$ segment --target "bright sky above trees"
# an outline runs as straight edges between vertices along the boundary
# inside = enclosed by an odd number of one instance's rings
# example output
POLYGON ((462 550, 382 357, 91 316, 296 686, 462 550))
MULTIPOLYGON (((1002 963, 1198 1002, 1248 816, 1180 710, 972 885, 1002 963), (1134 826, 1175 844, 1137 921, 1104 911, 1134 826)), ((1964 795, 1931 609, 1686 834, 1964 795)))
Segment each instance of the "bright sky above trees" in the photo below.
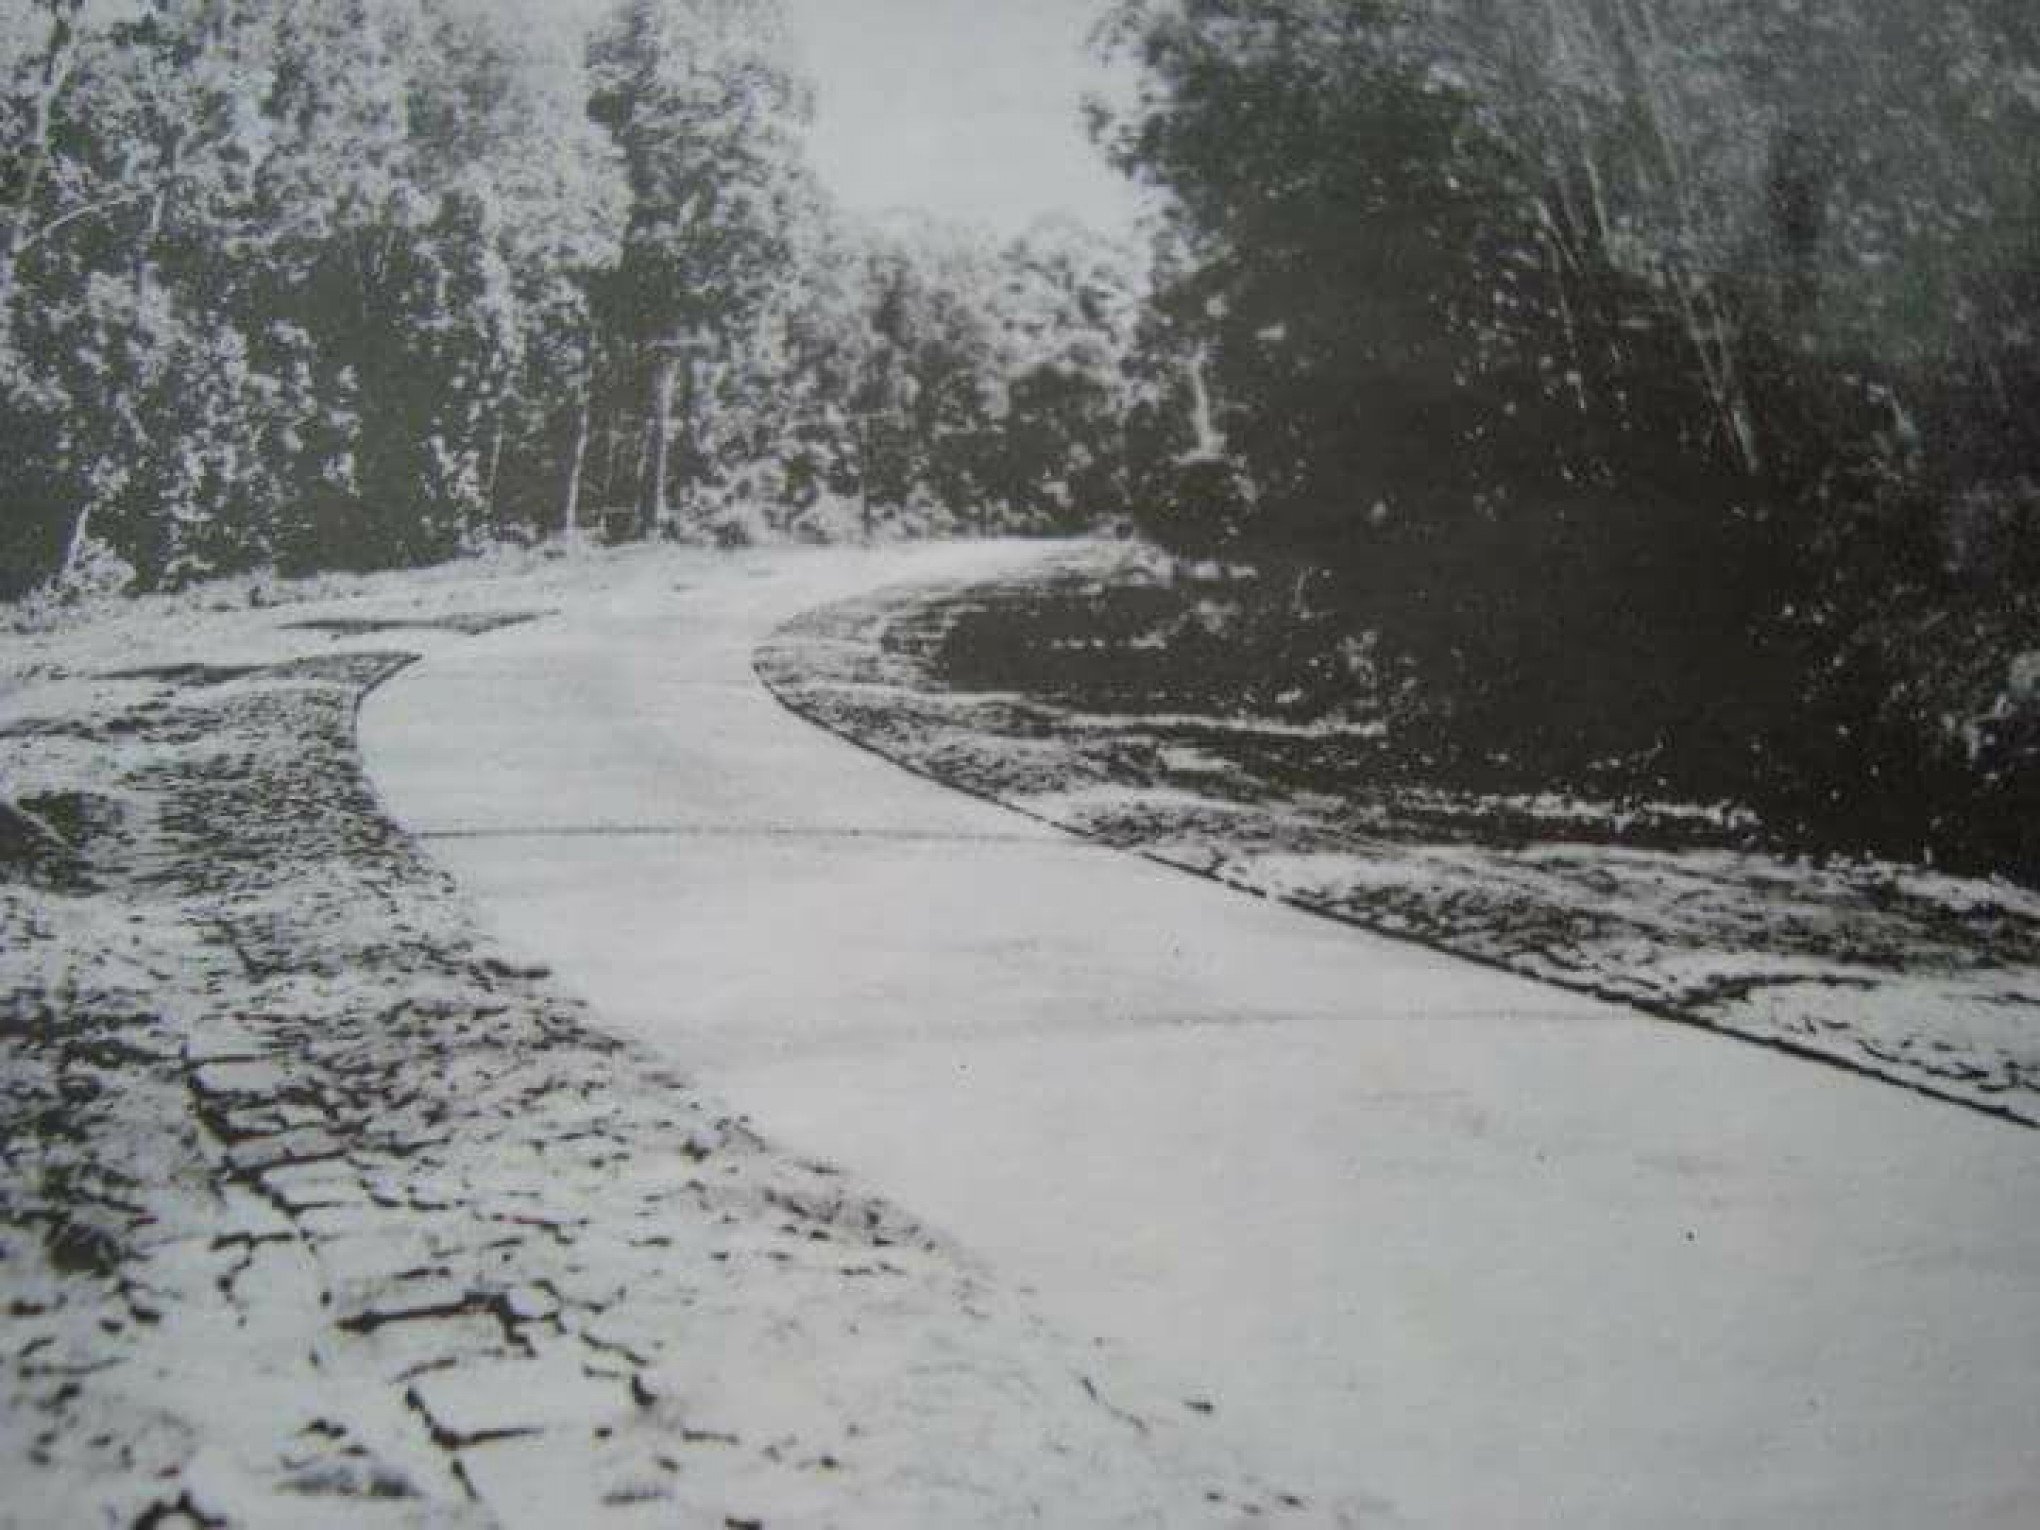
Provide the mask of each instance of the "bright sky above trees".
POLYGON ((1084 92, 1103 82, 1084 45, 1104 7, 1104 0, 785 0, 819 97, 814 156, 820 174, 847 206, 869 213, 910 207, 1016 231, 1043 213, 1061 209, 1107 231, 1122 232, 1132 223, 1134 200, 1124 182, 1106 167, 1085 138, 1079 109, 1084 92))
MULTIPOLYGON (((1086 138, 1080 110, 1085 93, 1108 85, 1111 79, 1085 46, 1110 0, 782 0, 804 70, 816 87, 818 109, 812 160, 826 185, 847 209, 865 214, 912 210, 1016 233, 1046 213, 1064 212, 1110 235, 1130 232, 1138 204, 1134 190, 1105 164, 1086 138)), ((495 7, 519 6, 535 19, 555 18, 579 24, 610 9, 609 0, 485 0, 495 7)))

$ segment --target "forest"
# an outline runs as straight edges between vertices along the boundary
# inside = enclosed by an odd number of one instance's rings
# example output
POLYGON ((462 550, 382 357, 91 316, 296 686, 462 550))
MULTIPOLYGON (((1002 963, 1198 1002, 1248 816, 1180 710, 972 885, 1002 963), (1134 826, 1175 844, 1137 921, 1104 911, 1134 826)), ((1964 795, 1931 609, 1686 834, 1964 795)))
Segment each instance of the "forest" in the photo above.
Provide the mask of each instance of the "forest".
POLYGON ((1131 421, 1133 514, 1156 539, 1191 556, 1253 564, 1270 592, 1240 627, 1320 710, 1361 693, 1398 699, 1400 730, 1450 769, 1520 785, 1750 803, 1787 842, 2040 872, 2040 328, 2040 10, 2005 0, 1340 0, 1126 0, 1102 40, 1140 79, 1132 99, 1098 113, 1097 138, 1123 169, 1167 194, 1136 362, 1149 381, 1131 421))
POLYGON ((0 0, 0 504, 0 592, 175 587, 231 570, 395 567, 586 527, 717 541, 1133 527, 1190 564, 1256 573, 1227 641, 1317 716, 1384 700, 1437 768, 1512 782, 1748 803, 1794 842, 2040 873, 2040 11, 2015 0, 1103 0, 1095 50, 1124 84, 1090 108, 1097 148, 1154 198, 1146 250, 1055 220, 1017 237, 842 213, 806 161, 812 103, 771 0, 620 0, 588 28, 477 0, 0 0))
POLYGON ((434 561, 487 541, 600 525, 719 538, 1066 527, 1110 500, 1116 464, 1098 459, 1136 304, 1130 254, 1068 221, 1048 220, 1014 240, 903 219, 858 223, 835 210, 805 160, 810 101, 779 18, 766 0, 625 0, 586 27, 575 10, 447 0, 8 0, 0 6, 6 157, 0 191, 0 473, 7 594, 47 577, 153 589, 247 568, 374 568, 434 561))

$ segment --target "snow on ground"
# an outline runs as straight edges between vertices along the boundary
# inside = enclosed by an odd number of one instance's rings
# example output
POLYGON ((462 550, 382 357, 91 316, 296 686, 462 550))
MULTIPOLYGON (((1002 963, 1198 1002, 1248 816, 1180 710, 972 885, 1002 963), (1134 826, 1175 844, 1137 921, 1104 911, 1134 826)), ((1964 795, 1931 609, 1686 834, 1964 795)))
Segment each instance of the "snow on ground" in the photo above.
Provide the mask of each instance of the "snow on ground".
POLYGON ((664 553, 593 554, 284 589, 243 582, 9 635, 0 673, 0 1068, 0 1524, 1168 1524, 1320 1517, 1244 1476, 1205 1420, 1054 1332, 958 1251, 828 1167, 794 1160, 563 995, 547 973, 488 946, 450 884, 382 814, 355 759, 354 714, 362 695, 410 660, 546 609, 664 553))
MULTIPOLYGON (((1100 711, 1023 696, 949 692, 934 672, 932 653, 957 616, 995 597, 1004 605, 1074 570, 1110 577, 1129 555, 1097 546, 1042 562, 996 590, 953 583, 887 591, 811 613, 787 626, 757 655, 758 672, 793 709, 915 770, 1084 834, 1288 904, 1660 1014, 1795 1051, 2031 1125, 2040 1125, 2040 893, 2011 884, 1878 863, 1816 865, 1699 845, 1612 845, 1594 805, 1554 797, 1483 802, 1482 809, 1519 827, 1505 842, 1423 830, 1443 816, 1419 793, 1390 791, 1380 803, 1350 803, 1276 788, 1229 761, 1181 744, 1187 719, 1100 711)), ((1251 732, 1250 721, 1190 718, 1194 734, 1251 732)), ((1667 823, 1708 815, 1672 804, 1647 810, 1667 823)))

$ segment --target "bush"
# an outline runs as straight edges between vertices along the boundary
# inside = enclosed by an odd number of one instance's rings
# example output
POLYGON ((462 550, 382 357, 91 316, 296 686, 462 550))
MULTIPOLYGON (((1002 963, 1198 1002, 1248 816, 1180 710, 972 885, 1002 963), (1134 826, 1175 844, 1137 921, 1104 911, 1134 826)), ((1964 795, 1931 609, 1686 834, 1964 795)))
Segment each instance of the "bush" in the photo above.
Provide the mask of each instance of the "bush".
POLYGON ((1243 470, 1229 460, 1214 458, 1198 458, 1173 464, 1154 473, 1133 505, 1132 517, 1136 526, 1164 547, 1193 559, 1231 556, 1241 546, 1254 504, 1253 487, 1243 470))
POLYGON ((134 589, 138 572, 106 542, 89 533, 76 539, 61 569, 23 598, 15 613, 16 625, 30 631, 55 622, 61 613, 82 609, 118 598, 134 589))

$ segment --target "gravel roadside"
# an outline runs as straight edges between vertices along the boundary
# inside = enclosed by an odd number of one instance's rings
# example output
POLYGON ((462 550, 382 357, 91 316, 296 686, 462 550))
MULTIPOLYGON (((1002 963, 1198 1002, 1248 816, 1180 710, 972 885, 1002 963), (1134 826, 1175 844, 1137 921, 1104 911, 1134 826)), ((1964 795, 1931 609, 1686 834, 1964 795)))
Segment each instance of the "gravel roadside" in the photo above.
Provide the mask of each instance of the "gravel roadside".
POLYGON ((624 563, 597 555, 586 562, 380 579, 305 592, 311 603, 250 609, 240 588, 208 598, 136 603, 60 630, 16 635, 0 676, 0 1079, 0 1524, 64 1524, 1182 1524, 1316 1518, 1234 1466, 1214 1426, 1054 1333, 943 1240, 825 1166, 794 1161, 649 1057, 614 1039, 545 973, 485 944, 449 881, 381 813, 355 758, 354 715, 363 695, 414 658, 597 587, 624 563))

